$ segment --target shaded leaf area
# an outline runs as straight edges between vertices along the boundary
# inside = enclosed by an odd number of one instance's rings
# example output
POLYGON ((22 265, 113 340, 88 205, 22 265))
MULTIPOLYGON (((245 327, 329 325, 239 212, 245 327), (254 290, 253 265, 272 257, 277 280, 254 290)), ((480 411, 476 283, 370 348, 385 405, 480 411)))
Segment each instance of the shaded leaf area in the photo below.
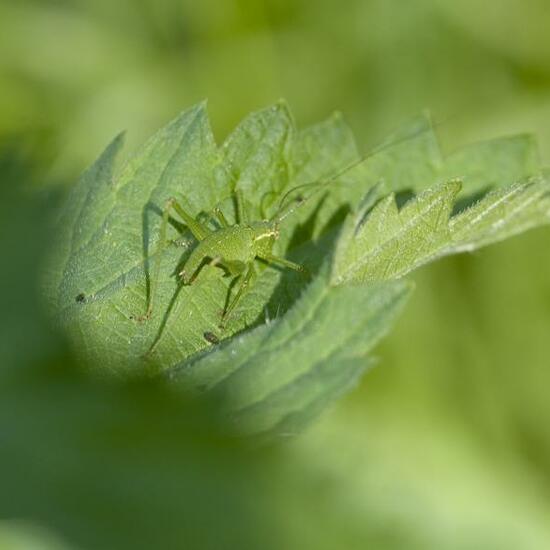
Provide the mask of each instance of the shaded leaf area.
POLYGON ((215 404, 191 398, 159 381, 107 381, 88 376, 44 314, 37 285, 38 271, 28 267, 40 262, 50 237, 45 224, 52 205, 44 196, 35 201, 16 192, 24 176, 17 171, 6 181, 7 171, 0 160, 0 235, 7 267, 0 274, 3 289, 10 289, 0 295, 0 309, 14 313, 0 317, 0 546, 8 548, 148 549, 158 547, 169 549, 192 548, 279 548, 285 545, 278 540, 279 526, 273 523, 266 472, 271 470, 273 460, 265 451, 251 451, 219 424, 215 404), (32 233, 33 238, 19 240, 32 233))
POLYGON ((328 277, 325 272, 307 288, 294 307, 284 316, 245 334, 239 335, 223 344, 213 353, 207 353, 170 371, 170 378, 188 389, 198 388, 202 391, 214 390, 223 404, 223 410, 235 421, 237 429, 252 433, 266 433, 289 434, 297 431, 328 404, 352 386, 368 366, 367 355, 382 336, 388 332, 408 297, 410 286, 403 282, 394 282, 377 285, 361 286, 331 287, 328 283, 328 277))
MULTIPOLYGON (((4 377, 0 391, 0 429, 2 433, 0 518, 27 518, 49 526, 79 548, 153 548, 162 541, 162 548, 181 548, 182 541, 191 548, 258 548, 267 545, 265 530, 269 522, 269 503, 261 488, 266 482, 260 468, 267 467, 269 460, 248 452, 234 439, 224 436, 214 418, 214 404, 196 402, 150 381, 115 385, 96 383, 78 373, 78 365, 70 356, 56 355, 9 378, 4 377), (213 517, 217 528, 211 529, 213 517)), ((272 548, 278 547, 271 532, 272 548)))
POLYGON ((53 533, 48 529, 41 525, 27 521, 15 520, 9 520, 7 521, 0 521, 0 548, 4 550, 69 550, 74 547, 67 544, 58 535, 53 533))

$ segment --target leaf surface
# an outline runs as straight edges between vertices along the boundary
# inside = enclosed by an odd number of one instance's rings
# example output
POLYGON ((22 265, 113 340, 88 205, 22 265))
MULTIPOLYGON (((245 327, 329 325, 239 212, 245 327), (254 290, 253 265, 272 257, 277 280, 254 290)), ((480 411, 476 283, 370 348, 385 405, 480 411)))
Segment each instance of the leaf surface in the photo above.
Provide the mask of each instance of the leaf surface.
POLYGON ((47 273, 46 288, 58 323, 70 333, 75 348, 96 368, 121 375, 164 372, 181 387, 216 393, 228 416, 246 433, 283 433, 295 431, 355 382, 371 361, 371 348, 392 326, 410 290, 400 278, 425 263, 451 253, 470 251, 549 221, 549 180, 538 168, 533 140, 527 136, 498 139, 468 146, 444 158, 428 117, 412 119, 364 158, 360 158, 351 132, 339 115, 298 132, 287 107, 283 102, 249 115, 219 148, 214 142, 204 104, 190 108, 149 140, 118 172, 114 164, 123 140, 117 137, 74 188, 59 218, 57 239, 47 273), (235 287, 219 268, 204 266, 194 285, 181 286, 176 275, 197 243, 180 219, 171 217, 166 246, 158 245, 163 207, 171 196, 212 231, 220 228, 210 214, 218 205, 232 224, 236 222, 235 190, 243 193, 247 218, 252 221, 268 216, 283 218, 274 253, 305 265, 313 275, 311 282, 291 271, 257 263, 253 282, 224 329, 219 328, 221 313, 235 287), (160 256, 160 275, 151 319, 141 319, 151 296, 153 267, 160 256))
POLYGON ((188 388, 198 388, 202 391, 215 391, 220 395, 227 413, 233 417, 239 428, 248 432, 294 432, 325 406, 352 386, 369 365, 367 355, 382 336, 387 333, 401 310, 411 290, 410 285, 400 281, 368 286, 329 286, 327 273, 323 273, 303 294, 293 308, 284 316, 245 334, 239 335, 223 344, 213 353, 208 353, 171 370, 170 378, 188 388))

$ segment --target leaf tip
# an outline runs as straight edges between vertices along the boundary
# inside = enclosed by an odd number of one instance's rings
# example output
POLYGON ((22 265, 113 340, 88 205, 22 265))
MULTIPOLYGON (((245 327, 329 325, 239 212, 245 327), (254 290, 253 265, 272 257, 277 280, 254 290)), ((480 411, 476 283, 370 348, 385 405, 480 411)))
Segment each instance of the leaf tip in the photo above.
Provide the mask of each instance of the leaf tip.
POLYGON ((199 116, 207 116, 207 109, 208 103, 207 99, 203 99, 193 105, 189 108, 182 111, 176 116, 172 124, 178 124, 184 122, 186 123, 189 117, 193 118, 199 116))
POLYGON ((455 177, 457 178, 453 178, 447 182, 446 186, 452 194, 456 195, 457 194, 461 191, 463 186, 463 182, 461 178, 455 177))
POLYGON ((284 98, 280 98, 269 108, 278 115, 282 115, 287 118, 293 123, 294 119, 290 107, 287 102, 284 98))

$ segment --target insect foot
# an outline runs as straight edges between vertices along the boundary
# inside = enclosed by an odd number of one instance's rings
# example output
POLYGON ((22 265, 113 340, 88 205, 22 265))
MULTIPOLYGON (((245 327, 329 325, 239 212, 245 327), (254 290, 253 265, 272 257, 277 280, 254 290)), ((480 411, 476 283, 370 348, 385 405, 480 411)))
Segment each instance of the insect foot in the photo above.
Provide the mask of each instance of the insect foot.
POLYGON ((143 315, 138 316, 134 315, 130 315, 130 319, 135 321, 139 323, 150 320, 152 312, 153 311, 149 310, 143 315))
POLYGON ((219 313, 220 319, 220 323, 219 321, 218 328, 221 330, 225 330, 227 321, 229 317, 226 313, 226 311, 224 310, 219 310, 218 315, 219 313))

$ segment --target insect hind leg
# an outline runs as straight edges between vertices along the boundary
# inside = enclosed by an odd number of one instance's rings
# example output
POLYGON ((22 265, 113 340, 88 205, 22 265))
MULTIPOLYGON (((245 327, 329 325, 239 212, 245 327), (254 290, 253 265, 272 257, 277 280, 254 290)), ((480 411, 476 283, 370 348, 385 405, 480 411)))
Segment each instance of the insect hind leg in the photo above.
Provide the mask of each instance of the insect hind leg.
POLYGON ((241 276, 238 289, 233 299, 223 313, 220 323, 220 328, 225 328, 225 324, 227 320, 241 299, 245 292, 255 272, 253 262, 249 263, 245 274, 241 276))
POLYGON ((188 213, 178 202, 175 198, 170 198, 166 204, 164 212, 169 211, 173 209, 185 223, 195 238, 200 242, 210 234, 211 230, 188 213))

